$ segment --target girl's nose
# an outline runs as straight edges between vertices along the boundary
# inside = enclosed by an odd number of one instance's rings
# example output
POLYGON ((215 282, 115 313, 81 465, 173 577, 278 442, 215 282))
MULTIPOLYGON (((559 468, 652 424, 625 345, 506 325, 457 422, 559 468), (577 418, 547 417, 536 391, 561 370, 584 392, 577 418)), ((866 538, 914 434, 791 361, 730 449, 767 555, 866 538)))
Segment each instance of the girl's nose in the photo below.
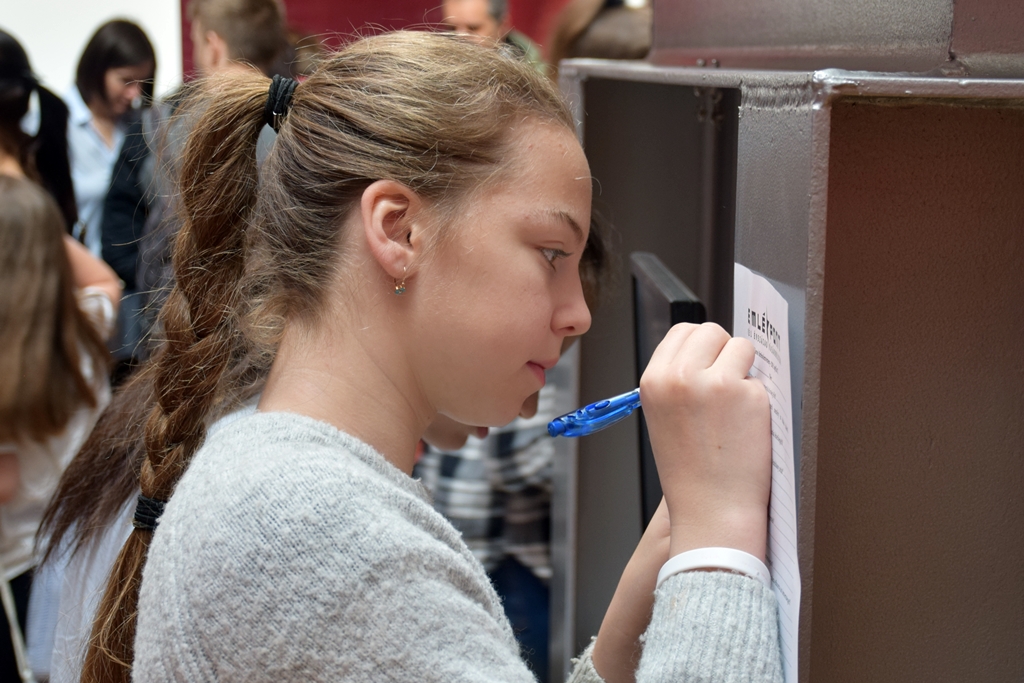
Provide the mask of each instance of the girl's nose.
POLYGON ((578 336, 583 334, 590 328, 592 320, 590 312, 583 295, 582 287, 578 279, 574 282, 572 294, 567 302, 556 310, 553 326, 558 333, 567 336, 578 336))

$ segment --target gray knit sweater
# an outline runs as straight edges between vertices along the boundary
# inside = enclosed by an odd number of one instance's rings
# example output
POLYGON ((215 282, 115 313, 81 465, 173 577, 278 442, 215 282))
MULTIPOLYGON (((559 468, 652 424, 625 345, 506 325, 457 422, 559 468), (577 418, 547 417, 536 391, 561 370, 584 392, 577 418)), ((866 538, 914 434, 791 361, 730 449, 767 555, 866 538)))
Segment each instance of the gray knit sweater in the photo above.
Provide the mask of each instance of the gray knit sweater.
MULTIPOLYGON (((261 413, 241 419, 211 435, 180 482, 155 534, 142 582, 133 679, 139 682, 270 681, 523 682, 532 682, 498 598, 483 571, 452 526, 432 508, 423 488, 367 445, 321 422, 293 414, 261 413)), ((781 681, 774 595, 756 581, 724 573, 686 573, 671 578, 659 589, 637 681, 781 681)), ((586 652, 576 663, 572 682, 600 683, 586 652)))

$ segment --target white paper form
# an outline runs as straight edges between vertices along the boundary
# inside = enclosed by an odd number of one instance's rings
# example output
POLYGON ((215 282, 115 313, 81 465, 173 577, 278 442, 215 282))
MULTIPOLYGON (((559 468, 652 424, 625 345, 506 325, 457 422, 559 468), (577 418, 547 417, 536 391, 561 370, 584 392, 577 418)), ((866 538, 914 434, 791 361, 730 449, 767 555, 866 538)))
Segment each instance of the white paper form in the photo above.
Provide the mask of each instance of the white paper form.
POLYGON ((801 587, 797 550, 796 497, 789 342, 788 303, 765 278, 736 262, 734 280, 734 336, 749 338, 753 342, 756 353, 751 375, 761 379, 769 395, 772 433, 772 479, 767 550, 767 564, 772 576, 772 585, 779 603, 781 648, 783 670, 786 683, 797 683, 798 624, 801 587))

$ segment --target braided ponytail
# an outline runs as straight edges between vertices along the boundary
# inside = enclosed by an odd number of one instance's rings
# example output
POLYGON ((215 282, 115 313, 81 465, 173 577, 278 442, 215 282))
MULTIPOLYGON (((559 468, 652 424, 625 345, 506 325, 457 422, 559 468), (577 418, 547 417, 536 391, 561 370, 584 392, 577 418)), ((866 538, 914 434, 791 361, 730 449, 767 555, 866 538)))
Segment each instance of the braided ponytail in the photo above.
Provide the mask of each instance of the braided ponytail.
MULTIPOLYGON (((185 147, 180 180, 182 226, 176 241, 173 257, 175 285, 159 317, 166 336, 160 355, 155 359, 154 384, 156 403, 145 426, 145 456, 140 475, 141 496, 154 502, 167 501, 205 436, 207 416, 218 400, 226 369, 239 345, 238 316, 238 285, 244 269, 245 231, 252 220, 257 188, 256 142, 263 123, 269 80, 256 73, 235 74, 208 82, 190 110, 201 113, 185 147)), ((129 681, 133 655, 138 598, 142 572, 153 531, 137 523, 115 564, 98 612, 82 674, 82 682, 129 681)))
POLYGON ((296 102, 281 125, 288 92, 255 73, 226 75, 205 84, 203 96, 185 111, 199 112, 198 121, 186 145, 180 179, 182 226, 174 249, 175 285, 160 315, 165 340, 146 377, 153 389, 145 395, 155 404, 146 421, 140 483, 145 503, 135 529, 117 560, 95 622, 82 681, 129 681, 132 665, 140 582, 153 530, 144 517, 159 517, 159 502, 168 500, 205 436, 206 423, 219 410, 254 391, 265 378, 286 323, 319 317, 325 310, 332 281, 344 270, 347 242, 344 224, 365 188, 380 178, 398 181, 435 205, 440 239, 461 202, 508 164, 510 135, 517 122, 529 117, 573 129, 573 119, 554 85, 528 65, 498 50, 485 48, 463 38, 420 32, 399 32, 358 40, 325 59, 295 94, 296 102), (280 132, 260 173, 264 178, 257 193, 256 139, 266 119, 280 132))

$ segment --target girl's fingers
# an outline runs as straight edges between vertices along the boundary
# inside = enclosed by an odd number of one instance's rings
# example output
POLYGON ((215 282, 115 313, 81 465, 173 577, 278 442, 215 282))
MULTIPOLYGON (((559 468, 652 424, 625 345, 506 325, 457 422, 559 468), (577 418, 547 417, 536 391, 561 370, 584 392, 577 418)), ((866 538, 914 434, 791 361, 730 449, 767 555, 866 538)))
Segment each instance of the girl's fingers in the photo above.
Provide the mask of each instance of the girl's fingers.
POLYGON ((686 366, 695 370, 704 370, 713 366, 724 348, 731 337, 724 329, 715 324, 704 324, 695 329, 686 339, 678 353, 681 357, 676 357, 676 362, 685 362, 686 366))
POLYGON ((655 349, 647 367, 661 367, 671 365, 686 341, 700 326, 688 323, 681 323, 672 327, 655 349))
POLYGON ((753 344, 745 338, 730 338, 723 347, 714 363, 714 367, 722 371, 728 376, 738 376, 742 379, 748 375, 755 359, 755 350, 753 344))

